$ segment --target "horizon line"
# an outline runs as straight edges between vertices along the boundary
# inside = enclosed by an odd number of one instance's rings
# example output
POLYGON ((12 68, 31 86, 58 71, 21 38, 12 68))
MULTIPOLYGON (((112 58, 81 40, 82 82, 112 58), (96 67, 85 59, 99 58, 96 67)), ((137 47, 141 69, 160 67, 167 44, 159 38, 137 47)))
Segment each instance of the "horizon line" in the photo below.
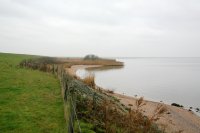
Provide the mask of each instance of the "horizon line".
MULTIPOLYGON (((113 59, 122 58, 126 59, 137 58, 200 58, 200 56, 98 56, 98 53, 97 55, 98 57, 103 58, 113 58, 111 59, 115 58, 113 59)), ((0 50, 0 53, 8 54, 12 54, 25 55, 41 56, 48 57, 68 58, 68 57, 71 58, 82 58, 86 56, 75 56, 71 55, 65 56, 57 56, 45 55, 33 54, 23 53, 19 53, 15 52, 17 53, 7 52, 1 52, 0 50)))

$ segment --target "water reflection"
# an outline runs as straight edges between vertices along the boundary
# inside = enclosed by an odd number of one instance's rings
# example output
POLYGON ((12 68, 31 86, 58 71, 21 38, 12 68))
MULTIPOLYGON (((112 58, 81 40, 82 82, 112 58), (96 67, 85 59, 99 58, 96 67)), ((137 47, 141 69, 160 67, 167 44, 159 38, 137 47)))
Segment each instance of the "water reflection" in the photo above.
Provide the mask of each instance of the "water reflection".
POLYGON ((114 70, 121 69, 125 67, 123 66, 102 66, 104 67, 100 66, 102 67, 91 67, 84 69, 79 69, 76 71, 76 75, 77 75, 82 79, 83 79, 88 76, 90 75, 94 75, 98 72, 104 72, 114 70))

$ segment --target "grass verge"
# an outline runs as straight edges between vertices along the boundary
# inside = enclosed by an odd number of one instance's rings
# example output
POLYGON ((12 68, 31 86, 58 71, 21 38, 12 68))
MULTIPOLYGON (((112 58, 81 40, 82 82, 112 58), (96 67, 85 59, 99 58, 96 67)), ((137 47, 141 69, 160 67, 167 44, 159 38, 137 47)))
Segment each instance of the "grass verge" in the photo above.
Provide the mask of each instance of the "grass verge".
POLYGON ((0 131, 4 133, 13 132, 11 133, 20 132, 30 133, 51 132, 66 132, 65 126, 66 127, 64 118, 63 113, 63 105, 59 81, 56 77, 51 74, 46 73, 29 69, 26 69, 18 67, 19 62, 24 59, 31 58, 38 58, 36 56, 9 54, 0 53, 0 131))

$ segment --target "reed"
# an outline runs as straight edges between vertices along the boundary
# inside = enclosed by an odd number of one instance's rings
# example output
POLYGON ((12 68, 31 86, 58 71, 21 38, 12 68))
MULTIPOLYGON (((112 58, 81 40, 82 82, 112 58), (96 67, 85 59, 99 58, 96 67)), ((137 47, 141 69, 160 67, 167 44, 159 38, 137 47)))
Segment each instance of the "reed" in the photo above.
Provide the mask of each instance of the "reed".
POLYGON ((83 79, 82 80, 85 84, 93 88, 95 88, 95 78, 94 74, 91 74, 87 76, 83 79))

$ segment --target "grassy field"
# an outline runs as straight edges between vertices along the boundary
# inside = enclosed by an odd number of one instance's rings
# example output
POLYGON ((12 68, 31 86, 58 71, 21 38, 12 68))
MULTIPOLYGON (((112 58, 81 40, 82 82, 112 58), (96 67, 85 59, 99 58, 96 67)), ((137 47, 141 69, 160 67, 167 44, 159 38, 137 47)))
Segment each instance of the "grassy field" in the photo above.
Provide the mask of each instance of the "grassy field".
POLYGON ((5 133, 16 133, 20 132, 29 133, 38 133, 43 132, 41 133, 52 132, 63 132, 67 130, 63 114, 63 104, 61 96, 60 87, 59 81, 54 75, 34 70, 29 69, 21 68, 17 66, 21 60, 29 58, 38 58, 35 56, 22 55, 8 54, 0 53, 0 132, 5 133))

